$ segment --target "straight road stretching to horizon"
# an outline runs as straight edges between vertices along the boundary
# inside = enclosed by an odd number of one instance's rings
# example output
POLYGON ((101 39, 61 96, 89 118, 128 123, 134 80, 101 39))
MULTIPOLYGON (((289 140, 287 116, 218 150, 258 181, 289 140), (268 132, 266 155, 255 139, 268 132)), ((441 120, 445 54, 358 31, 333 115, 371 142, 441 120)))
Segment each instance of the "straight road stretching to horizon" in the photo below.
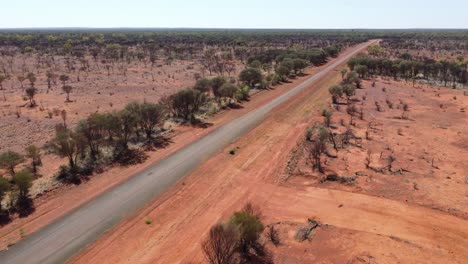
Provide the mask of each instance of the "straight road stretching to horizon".
POLYGON ((269 112, 315 82, 365 48, 377 40, 358 45, 353 51, 341 57, 321 71, 287 92, 262 106, 222 126, 200 139, 164 159, 119 185, 69 213, 14 245, 7 250, 0 252, 0 263, 7 264, 62 263, 98 238, 104 233, 120 222, 133 214, 166 190, 208 158, 228 145, 261 123, 266 117, 269 112))

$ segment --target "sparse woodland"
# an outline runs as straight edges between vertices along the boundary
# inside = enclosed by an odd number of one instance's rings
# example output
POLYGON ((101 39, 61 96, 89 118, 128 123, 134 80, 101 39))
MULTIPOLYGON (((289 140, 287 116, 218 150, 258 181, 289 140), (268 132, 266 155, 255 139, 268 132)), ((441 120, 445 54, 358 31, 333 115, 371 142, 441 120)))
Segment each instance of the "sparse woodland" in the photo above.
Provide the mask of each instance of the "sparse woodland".
POLYGON ((39 133, 47 131, 50 136, 44 144, 36 146, 28 143, 23 150, 15 145, 0 146, 2 157, 1 166, 5 181, 1 198, 4 205, 2 212, 7 223, 10 215, 21 209, 20 217, 33 211, 33 202, 29 194, 35 178, 41 177, 42 156, 47 155, 56 155, 66 160, 55 174, 57 180, 64 183, 78 183, 96 173, 100 173, 110 166, 140 163, 146 159, 145 151, 166 147, 171 142, 170 135, 173 128, 166 126, 166 122, 193 125, 203 124, 203 118, 226 108, 233 107, 248 99, 252 91, 266 89, 300 75, 306 67, 324 64, 330 58, 338 56, 342 49, 367 40, 366 35, 353 33, 313 32, 183 32, 5 32, 0 35, 0 88, 3 93, 2 118, 6 124, 6 129, 22 122, 27 126, 34 121, 35 126, 31 136, 44 136, 39 133), (120 109, 110 100, 109 106, 103 105, 103 101, 91 99, 88 94, 97 92, 96 97, 101 97, 104 90, 111 98, 121 90, 125 90, 126 94, 119 104, 120 109), (175 87, 168 92, 160 93, 158 85, 170 87, 172 82, 175 87), (176 75, 184 79, 185 87, 176 84, 176 75), (20 174, 25 183, 21 187, 14 179, 20 174), (185 65, 183 69, 168 71, 177 64, 185 65), (24 103, 18 103, 17 97, 21 97, 24 103), (44 101, 54 102, 58 105, 50 105, 44 101), (155 97, 148 97, 147 93, 153 93, 155 97), (136 89, 133 94, 128 89, 136 89), (183 70, 192 72, 191 76, 183 70))

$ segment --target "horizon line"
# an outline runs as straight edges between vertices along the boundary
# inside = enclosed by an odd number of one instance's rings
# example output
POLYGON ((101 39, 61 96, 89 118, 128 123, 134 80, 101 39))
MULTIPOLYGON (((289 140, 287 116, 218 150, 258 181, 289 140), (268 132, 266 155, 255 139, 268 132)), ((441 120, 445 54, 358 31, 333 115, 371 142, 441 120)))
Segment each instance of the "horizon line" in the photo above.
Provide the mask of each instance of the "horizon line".
POLYGON ((147 29, 180 30, 235 30, 468 30, 468 28, 442 27, 414 27, 376 28, 359 27, 347 28, 279 28, 253 27, 249 28, 245 27, 183 27, 137 27, 127 26, 105 27, 83 26, 69 27, 47 26, 45 27, 0 27, 0 31, 3 30, 39 30, 62 29, 101 29, 105 30, 108 29, 147 29))

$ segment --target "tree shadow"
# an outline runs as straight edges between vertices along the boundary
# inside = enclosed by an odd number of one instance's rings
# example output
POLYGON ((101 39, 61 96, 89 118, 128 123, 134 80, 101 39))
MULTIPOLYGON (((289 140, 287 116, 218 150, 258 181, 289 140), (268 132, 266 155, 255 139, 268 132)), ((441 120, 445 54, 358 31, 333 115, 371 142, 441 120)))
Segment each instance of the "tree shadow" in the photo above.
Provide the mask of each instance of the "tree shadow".
POLYGON ((190 126, 197 128, 201 128, 205 129, 210 127, 214 125, 213 123, 205 122, 201 120, 197 119, 198 120, 194 120, 191 124, 190 122, 190 126))
POLYGON ((159 135, 154 138, 149 139, 145 144, 145 149, 149 151, 153 151, 156 149, 162 149, 167 148, 171 143, 172 145, 173 141, 171 137, 166 136, 162 135, 159 135))
POLYGON ((240 104, 235 103, 231 103, 227 105, 229 106, 228 107, 231 109, 242 109, 245 107, 240 104))
POLYGON ((17 203, 16 208, 18 214, 20 218, 26 217, 34 212, 35 210, 32 199, 28 197, 23 197, 25 198, 20 198, 17 203))
POLYGON ((144 162, 148 157, 144 152, 143 150, 137 149, 126 149, 121 151, 120 152, 120 153, 114 157, 114 162, 115 162, 122 166, 127 166, 131 165, 140 164, 144 162))
POLYGON ((6 210, 0 210, 0 227, 4 226, 5 225, 6 225, 12 221, 12 220, 8 211, 6 210))

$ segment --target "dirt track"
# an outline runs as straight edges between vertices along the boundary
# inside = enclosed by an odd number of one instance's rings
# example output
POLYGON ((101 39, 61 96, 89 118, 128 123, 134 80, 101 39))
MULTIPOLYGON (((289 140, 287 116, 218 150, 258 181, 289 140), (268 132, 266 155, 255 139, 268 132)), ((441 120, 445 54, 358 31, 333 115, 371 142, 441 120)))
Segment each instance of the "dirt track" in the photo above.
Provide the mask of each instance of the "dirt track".
POLYGON ((2 252, 0 256, 4 263, 26 263, 60 262, 72 255, 79 249, 96 239, 104 232, 165 190, 188 172, 210 156, 261 122, 269 111, 281 104, 306 88, 355 54, 359 48, 336 61, 321 72, 311 77, 305 82, 258 109, 214 131, 207 136, 165 159, 121 185, 109 191, 64 217, 30 236, 7 251, 2 252))

